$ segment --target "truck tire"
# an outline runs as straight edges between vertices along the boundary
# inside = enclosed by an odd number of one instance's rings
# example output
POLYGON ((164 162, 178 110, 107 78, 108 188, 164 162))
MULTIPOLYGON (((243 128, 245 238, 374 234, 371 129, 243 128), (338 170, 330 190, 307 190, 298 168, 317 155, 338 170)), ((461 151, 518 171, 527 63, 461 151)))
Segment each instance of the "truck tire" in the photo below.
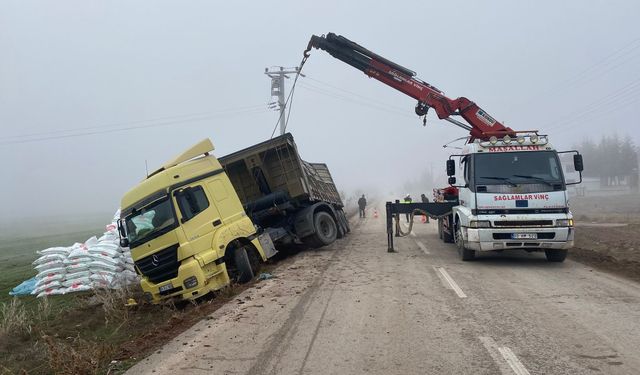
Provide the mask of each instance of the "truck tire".
POLYGON ((319 247, 328 245, 332 243, 336 240, 338 231, 336 223, 331 215, 323 211, 319 211, 314 214, 313 221, 315 232, 314 234, 308 237, 309 241, 304 241, 315 247, 319 247))
POLYGON ((465 247, 464 239, 463 239, 461 231, 461 226, 456 224, 455 241, 456 245, 458 249, 458 253, 463 261, 472 261, 475 257, 475 250, 472 250, 465 247))
POLYGON ((562 262, 566 259, 568 252, 569 251, 565 249, 563 250, 557 250, 547 249, 549 250, 545 250, 545 254, 547 261, 552 262, 562 262))
POLYGON ((336 219, 338 219, 336 223, 337 229, 337 238, 339 239, 344 238, 344 237, 346 234, 346 232, 342 223, 339 217, 336 219))
MULTIPOLYGON (((444 219, 441 219, 442 227, 442 238, 443 242, 448 243, 454 243, 454 237, 453 233, 450 233, 445 230, 444 225, 444 219)), ((449 229, 451 230, 451 225, 449 225, 449 229)))
POLYGON ((243 284, 248 282, 253 279, 254 275, 248 255, 245 247, 240 247, 240 248, 233 250, 233 258, 235 265, 235 280, 239 283, 243 284))
POLYGON ((443 226, 442 219, 438 219, 438 233, 439 239, 443 240, 443 226))
POLYGON ((349 222, 343 210, 341 208, 339 211, 338 209, 338 214, 343 222, 346 230, 346 233, 350 233, 350 229, 349 222))

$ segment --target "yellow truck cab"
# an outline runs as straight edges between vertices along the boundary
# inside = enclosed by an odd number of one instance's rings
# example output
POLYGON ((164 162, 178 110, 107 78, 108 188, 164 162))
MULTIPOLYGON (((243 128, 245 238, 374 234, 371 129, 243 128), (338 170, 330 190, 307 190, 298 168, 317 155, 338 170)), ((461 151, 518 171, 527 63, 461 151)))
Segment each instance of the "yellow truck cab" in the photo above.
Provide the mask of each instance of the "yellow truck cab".
POLYGON ((172 297, 193 299, 226 286, 234 279, 239 282, 246 282, 252 279, 260 264, 276 252, 269 235, 259 233, 251 220, 246 214, 235 190, 219 161, 210 153, 215 148, 207 138, 165 164, 125 194, 121 203, 122 212, 119 227, 122 245, 130 247, 136 270, 141 278, 141 285, 147 299, 153 302, 172 297))

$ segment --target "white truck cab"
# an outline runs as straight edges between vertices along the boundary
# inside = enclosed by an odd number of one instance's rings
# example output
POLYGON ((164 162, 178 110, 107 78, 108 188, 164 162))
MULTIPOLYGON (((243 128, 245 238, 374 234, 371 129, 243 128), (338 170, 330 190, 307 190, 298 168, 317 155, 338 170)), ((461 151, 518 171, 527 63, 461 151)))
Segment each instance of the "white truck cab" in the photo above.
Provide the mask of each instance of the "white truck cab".
MULTIPOLYGON (((450 183, 458 188, 459 205, 455 206, 444 224, 444 241, 455 242, 463 260, 473 260, 476 251, 499 251, 517 249, 529 251, 544 251, 549 261, 561 262, 565 259, 569 248, 573 247, 575 230, 568 197, 567 186, 558 154, 546 136, 528 132, 514 137, 506 136, 499 139, 494 136, 487 140, 475 140, 464 145, 461 154, 451 156, 447 166, 450 183), (455 174, 459 176, 462 184, 456 184, 455 174), (454 158, 458 158, 457 169, 454 158)), ((582 156, 576 151, 566 151, 574 153, 574 166, 577 172, 582 172, 582 156)))

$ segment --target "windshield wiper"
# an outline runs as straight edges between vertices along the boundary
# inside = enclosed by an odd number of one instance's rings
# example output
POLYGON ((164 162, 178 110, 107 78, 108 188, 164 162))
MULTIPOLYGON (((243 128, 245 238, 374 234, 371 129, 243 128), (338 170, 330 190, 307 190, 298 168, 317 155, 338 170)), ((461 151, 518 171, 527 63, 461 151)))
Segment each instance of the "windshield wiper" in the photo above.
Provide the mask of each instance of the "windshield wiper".
POLYGON ((502 177, 483 176, 479 177, 485 179, 491 179, 503 181, 512 186, 518 186, 508 178, 502 177))
POLYGON ((548 181, 543 178, 529 175, 512 175, 515 177, 525 178, 529 179, 533 179, 544 183, 548 185, 553 187, 554 185, 554 184, 548 181))

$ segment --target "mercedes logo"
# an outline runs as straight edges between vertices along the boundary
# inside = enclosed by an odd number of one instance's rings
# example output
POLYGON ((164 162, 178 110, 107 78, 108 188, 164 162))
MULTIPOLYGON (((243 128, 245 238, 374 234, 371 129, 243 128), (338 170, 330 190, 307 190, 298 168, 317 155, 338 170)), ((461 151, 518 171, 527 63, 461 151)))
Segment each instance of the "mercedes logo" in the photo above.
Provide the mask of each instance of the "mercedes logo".
POLYGON ((152 264, 154 267, 158 266, 159 262, 159 259, 157 255, 155 254, 153 254, 152 257, 152 264))

